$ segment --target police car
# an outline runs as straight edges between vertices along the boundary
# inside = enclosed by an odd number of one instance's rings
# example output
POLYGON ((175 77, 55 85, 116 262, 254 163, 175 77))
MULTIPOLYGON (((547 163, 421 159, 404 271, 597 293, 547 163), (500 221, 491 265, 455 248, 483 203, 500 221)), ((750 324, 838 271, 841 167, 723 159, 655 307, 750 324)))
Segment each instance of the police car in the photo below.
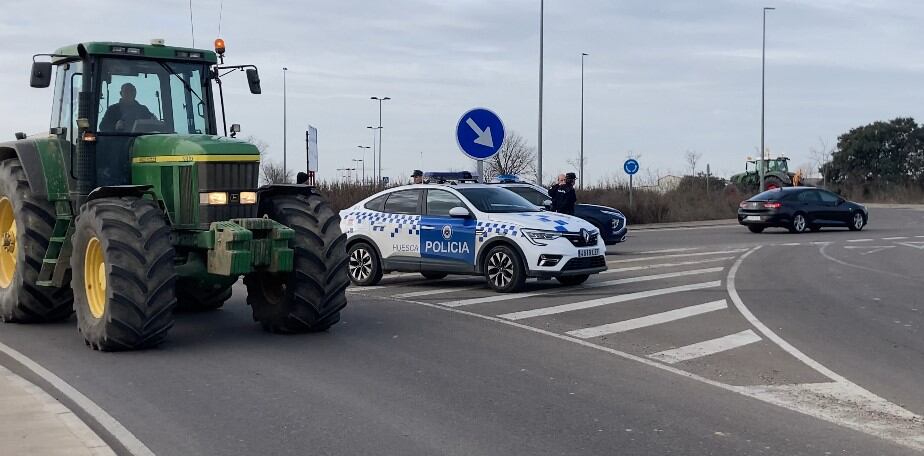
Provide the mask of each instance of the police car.
POLYGON ((471 183, 454 184, 422 184, 397 187, 372 196, 341 212, 341 229, 346 233, 350 275, 353 283, 362 286, 374 285, 389 271, 420 272, 425 278, 440 279, 449 274, 484 275, 492 288, 499 292, 514 292, 520 290, 528 277, 547 279, 555 278, 564 285, 582 284, 590 275, 606 270, 605 246, 594 226, 579 218, 544 211, 511 191, 494 185, 471 183))
MULTIPOLYGON (((575 203, 575 216, 585 220, 598 229, 605 244, 609 245, 624 242, 628 234, 628 224, 625 215, 617 209, 605 206, 575 203)), ((511 190, 537 206, 548 209, 551 202, 548 195, 548 190, 533 184, 519 181, 514 175, 501 175, 494 184, 511 190)))

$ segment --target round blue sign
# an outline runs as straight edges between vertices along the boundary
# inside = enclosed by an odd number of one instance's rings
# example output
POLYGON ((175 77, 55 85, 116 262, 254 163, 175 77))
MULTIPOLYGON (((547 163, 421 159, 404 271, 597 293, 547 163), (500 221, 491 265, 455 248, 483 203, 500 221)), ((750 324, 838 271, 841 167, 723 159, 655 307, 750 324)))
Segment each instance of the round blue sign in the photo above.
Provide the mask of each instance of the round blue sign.
POLYGON ((624 170, 627 174, 632 175, 636 174, 639 170, 639 163, 634 159, 629 159, 624 162, 624 170))
POLYGON ((476 108, 464 113, 457 124, 456 137, 460 150, 469 157, 478 160, 484 160, 490 158, 500 150, 505 134, 504 126, 500 118, 490 110, 482 108, 476 108))

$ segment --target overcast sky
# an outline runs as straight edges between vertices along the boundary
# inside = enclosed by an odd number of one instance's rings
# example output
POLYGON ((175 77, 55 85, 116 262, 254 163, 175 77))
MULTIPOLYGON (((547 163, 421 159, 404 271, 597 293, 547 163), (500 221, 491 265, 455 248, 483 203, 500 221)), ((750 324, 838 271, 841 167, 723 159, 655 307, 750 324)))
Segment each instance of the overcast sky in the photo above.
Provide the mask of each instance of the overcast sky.
MULTIPOLYGON (((924 4, 913 0, 709 1, 671 0, 546 0, 544 163, 546 176, 570 169, 567 160, 578 157, 580 127, 580 53, 587 52, 585 75, 585 150, 588 182, 622 176, 621 163, 630 152, 640 156, 642 175, 680 174, 685 169, 685 150, 701 153, 700 169, 710 163, 714 172, 727 175, 742 170, 746 156, 758 154, 760 135, 761 7, 777 6, 768 16, 766 142, 771 153, 786 153, 796 165, 807 163, 820 138, 832 145, 841 132, 877 120, 909 115, 924 121, 924 4)), ((250 1, 224 0, 221 33, 227 44, 227 63, 258 65, 264 94, 250 96, 242 74, 225 85, 229 121, 243 125, 243 136, 254 135, 269 144, 272 157, 282 159, 282 66, 288 66, 289 163, 304 163, 304 129, 309 123, 319 129, 320 177, 331 179, 363 154, 357 145, 371 145, 373 135, 365 126, 378 124, 378 107, 369 96, 390 96, 383 109, 385 176, 407 176, 414 167, 429 170, 471 167, 455 145, 454 128, 461 114, 474 106, 490 107, 502 117, 507 128, 522 134, 533 147, 537 142, 539 0, 250 1)), ((141 42, 163 37, 171 45, 192 45, 187 0, 44 0, 4 0, 0 21, 0 104, 0 137, 11 140, 14 131, 39 132, 47 128, 51 90, 27 87, 31 55, 80 41, 99 40, 141 42)), ((208 48, 218 33, 220 0, 192 0, 196 46, 208 48)))

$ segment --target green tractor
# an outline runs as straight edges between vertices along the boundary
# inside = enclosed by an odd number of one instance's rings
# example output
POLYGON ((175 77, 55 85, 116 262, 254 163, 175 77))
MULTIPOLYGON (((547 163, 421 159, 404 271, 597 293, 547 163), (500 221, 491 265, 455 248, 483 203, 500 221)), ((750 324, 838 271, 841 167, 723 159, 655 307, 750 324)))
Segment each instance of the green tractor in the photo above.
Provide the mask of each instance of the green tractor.
POLYGON ((174 309, 215 310, 231 297, 233 286, 242 276, 254 319, 270 332, 291 333, 322 331, 336 323, 346 303, 347 259, 338 215, 314 188, 302 185, 271 185, 258 188, 259 152, 254 145, 233 138, 241 127, 233 124, 228 138, 221 79, 230 72, 244 71, 252 94, 261 93, 258 71, 253 65, 224 66, 224 42, 217 39, 215 51, 166 46, 157 39, 149 45, 90 41, 32 57, 31 87, 54 87, 50 129, 47 134, 16 134, 16 141, 0 143, 0 321, 24 323, 58 321, 76 313, 78 330, 91 348, 106 351, 142 349, 161 343, 174 323, 174 309), (218 98, 224 135, 218 136, 214 98, 218 98))
MULTIPOLYGON (((792 186, 795 174, 789 172, 788 162, 790 158, 784 157, 779 157, 774 159, 764 159, 765 169, 765 189, 771 189, 792 186)), ((746 171, 732 176, 729 179, 730 185, 734 185, 738 190, 746 193, 751 194, 759 191, 760 182, 759 165, 761 161, 748 157, 746 164, 746 171)))

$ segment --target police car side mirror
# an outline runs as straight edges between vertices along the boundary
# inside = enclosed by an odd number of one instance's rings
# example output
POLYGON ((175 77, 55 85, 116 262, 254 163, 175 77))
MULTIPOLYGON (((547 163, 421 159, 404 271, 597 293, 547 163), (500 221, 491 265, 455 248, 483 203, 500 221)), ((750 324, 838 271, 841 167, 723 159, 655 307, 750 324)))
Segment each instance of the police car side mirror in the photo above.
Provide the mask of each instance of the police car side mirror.
POLYGON ((448 214, 452 217, 459 218, 467 218, 471 216, 471 214, 469 210, 463 207, 457 207, 459 206, 451 208, 448 214))

